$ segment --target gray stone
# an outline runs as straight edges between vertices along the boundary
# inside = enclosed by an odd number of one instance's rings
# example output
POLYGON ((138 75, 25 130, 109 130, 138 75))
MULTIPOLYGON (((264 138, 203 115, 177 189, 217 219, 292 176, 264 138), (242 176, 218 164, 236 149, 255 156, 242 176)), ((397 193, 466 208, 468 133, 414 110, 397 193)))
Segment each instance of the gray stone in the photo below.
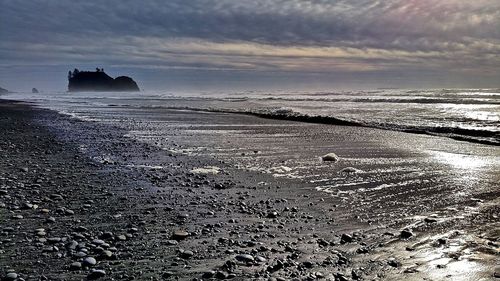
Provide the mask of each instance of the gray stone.
POLYGON ((401 238, 406 239, 410 238, 415 235, 410 231, 411 230, 405 229, 401 231, 400 236, 401 238))
POLYGON ((174 231, 171 238, 178 241, 186 239, 189 235, 189 233, 183 230, 178 230, 174 231))
POLYGON ((95 258, 91 257, 87 257, 83 259, 83 265, 86 266, 92 266, 96 265, 97 262, 95 258))
POLYGON ((13 272, 10 273, 9 273, 5 276, 4 280, 8 281, 15 280, 18 278, 18 274, 17 274, 13 272))
POLYGON ((73 262, 70 266, 70 270, 78 270, 82 268, 82 264, 79 262, 73 262))
POLYGON ((342 234, 341 239, 341 243, 346 244, 344 243, 349 243, 353 242, 353 237, 351 235, 347 234, 342 234))
POLYGON ((98 279, 105 276, 106 274, 106 272, 104 270, 94 269, 87 275, 87 277, 89 280, 93 280, 98 279))
POLYGON ((235 259, 241 262, 249 263, 254 262, 254 257, 252 255, 246 254, 240 254, 235 257, 235 259))
POLYGON ((322 160, 325 161, 331 162, 335 162, 339 161, 339 157, 334 153, 329 153, 327 154, 323 156, 322 155, 322 160))
POLYGON ((188 259, 192 257, 193 255, 194 257, 194 253, 191 251, 187 250, 185 251, 181 251, 179 255, 180 257, 184 259, 188 259))

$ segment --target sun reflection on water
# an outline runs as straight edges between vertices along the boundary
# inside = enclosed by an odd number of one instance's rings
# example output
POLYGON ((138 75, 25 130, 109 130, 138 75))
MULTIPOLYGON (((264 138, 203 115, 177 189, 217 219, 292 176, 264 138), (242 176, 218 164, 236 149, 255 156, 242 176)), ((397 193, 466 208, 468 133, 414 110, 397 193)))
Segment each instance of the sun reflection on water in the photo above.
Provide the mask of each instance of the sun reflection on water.
POLYGON ((477 170, 486 166, 489 164, 489 161, 483 157, 472 155, 461 154, 445 152, 441 151, 429 151, 438 162, 451 166, 452 168, 464 170, 477 170))

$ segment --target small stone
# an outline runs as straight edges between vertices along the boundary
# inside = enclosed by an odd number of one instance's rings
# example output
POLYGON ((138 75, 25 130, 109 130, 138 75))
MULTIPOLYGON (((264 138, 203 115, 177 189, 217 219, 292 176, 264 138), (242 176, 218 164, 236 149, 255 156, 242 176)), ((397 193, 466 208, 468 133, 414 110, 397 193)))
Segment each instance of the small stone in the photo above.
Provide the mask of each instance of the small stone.
POLYGON ((92 266, 96 265, 97 262, 95 258, 91 257, 87 257, 83 259, 83 265, 86 266, 92 266))
POLYGON ((88 255, 87 254, 87 253, 80 251, 74 254, 74 256, 78 258, 82 258, 88 255))
POLYGON ((104 252, 103 250, 100 256, 101 259, 112 259, 114 257, 112 252, 108 250, 104 250, 104 252))
POLYGON ((57 220, 53 217, 50 217, 46 219, 46 222, 51 223, 55 223, 56 221, 57 220))
POLYGON ((335 162, 339 161, 339 157, 334 153, 329 153, 327 154, 323 156, 322 155, 322 160, 324 161, 335 162))
POLYGON ((429 217, 428 217, 423 220, 427 223, 436 223, 437 221, 437 219, 429 217))
POLYGON ((184 220, 189 218, 189 214, 184 214, 186 213, 182 214, 180 214, 179 213, 178 218, 184 220))
POLYGON ((191 251, 187 250, 185 251, 181 251, 179 255, 180 257, 184 259, 188 259, 190 258, 195 254, 191 251))
POLYGON ((68 269, 73 270, 78 270, 82 268, 82 264, 79 262, 73 262, 70 266, 70 268, 68 269))
POLYGON ((95 269, 91 271, 90 274, 87 275, 87 279, 92 280, 98 279, 105 276, 106 274, 107 273, 103 270, 95 269))
POLYGON ((406 239, 410 238, 414 235, 410 230, 406 229, 405 229, 401 231, 400 236, 402 239, 406 239))
POLYGON ((309 261, 305 261, 301 264, 305 267, 308 268, 313 268, 314 266, 315 265, 311 262, 309 261))
POLYGON ((395 267, 397 268, 401 266, 401 263, 393 259, 392 259, 388 261, 388 265, 393 266, 391 267, 395 267))
POLYGON ((407 273, 416 273, 420 271, 415 267, 411 267, 406 269, 402 272, 407 273))
POLYGON ((274 212, 271 212, 267 214, 267 218, 276 218, 280 215, 275 211, 272 211, 274 212))
POLYGON ((178 241, 186 239, 189 235, 189 233, 183 230, 177 230, 175 231, 174 231, 171 237, 173 239, 178 241))
POLYGON ((340 243, 341 242, 343 244, 349 243, 353 242, 353 237, 351 235, 347 234, 342 234, 341 239, 340 243))
POLYGON ((267 260, 267 259, 261 256, 257 256, 255 259, 257 262, 262 263, 266 262, 267 260))
POLYGON ((254 257, 248 254, 240 254, 235 257, 235 259, 241 262, 249 263, 254 262, 254 257))
POLYGON ((105 244, 105 241, 99 239, 95 239, 91 242, 96 245, 101 245, 105 244))
POLYGON ((227 274, 221 271, 217 271, 219 272, 216 272, 215 277, 218 279, 223 280, 227 278, 227 274))
POLYGON ((47 241, 50 243, 55 244, 61 242, 62 239, 59 237, 49 237, 51 238, 47 238, 47 241))
POLYGON ((216 273, 213 271, 208 271, 204 273, 203 272, 202 278, 205 279, 209 279, 214 277, 216 273))
POLYGON ((175 273, 171 271, 167 271, 163 273, 162 276, 164 278, 169 278, 173 276, 174 274, 175 273))
POLYGON ((9 281, 14 280, 16 280, 18 278, 18 274, 14 273, 15 272, 11 272, 7 274, 3 280, 9 281))
POLYGON ((121 241, 123 241, 127 240, 127 237, 124 235, 118 235, 116 238, 121 241))

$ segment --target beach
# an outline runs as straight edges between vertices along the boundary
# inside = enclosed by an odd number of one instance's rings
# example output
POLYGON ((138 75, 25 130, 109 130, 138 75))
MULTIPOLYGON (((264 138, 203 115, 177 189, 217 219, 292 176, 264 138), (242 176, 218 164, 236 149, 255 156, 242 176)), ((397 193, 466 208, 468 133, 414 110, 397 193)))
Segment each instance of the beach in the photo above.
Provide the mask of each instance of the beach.
POLYGON ((344 126, 271 119, 244 114, 149 107, 103 106, 97 114, 68 115, 20 102, 1 100, 0 105, 0 201, 1 275, 6 280, 77 280, 88 279, 111 280, 400 280, 493 280, 500 275, 498 266, 500 147, 454 140, 446 137, 407 133, 356 126, 344 126), (320 157, 333 152, 338 156, 338 161, 323 161, 320 157))

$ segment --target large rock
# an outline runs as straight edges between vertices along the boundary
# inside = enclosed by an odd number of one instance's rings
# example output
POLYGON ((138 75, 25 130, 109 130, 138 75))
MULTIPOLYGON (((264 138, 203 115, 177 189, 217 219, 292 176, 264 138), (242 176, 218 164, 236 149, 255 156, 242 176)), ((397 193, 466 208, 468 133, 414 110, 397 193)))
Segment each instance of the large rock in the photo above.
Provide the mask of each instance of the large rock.
POLYGON ((114 86, 113 86, 115 91, 139 91, 139 88, 137 84, 132 78, 125 76, 120 76, 114 79, 114 86))
POLYGON ((329 153, 327 154, 323 156, 322 155, 322 160, 325 161, 331 162, 335 162, 339 161, 340 158, 334 153, 329 153))
POLYGON ((140 90, 137 84, 132 78, 125 76, 120 76, 114 79, 105 73, 103 69, 98 69, 94 72, 90 71, 80 71, 76 68, 73 72, 69 71, 68 78, 69 82, 68 87, 68 92, 89 91, 140 91, 140 90))

